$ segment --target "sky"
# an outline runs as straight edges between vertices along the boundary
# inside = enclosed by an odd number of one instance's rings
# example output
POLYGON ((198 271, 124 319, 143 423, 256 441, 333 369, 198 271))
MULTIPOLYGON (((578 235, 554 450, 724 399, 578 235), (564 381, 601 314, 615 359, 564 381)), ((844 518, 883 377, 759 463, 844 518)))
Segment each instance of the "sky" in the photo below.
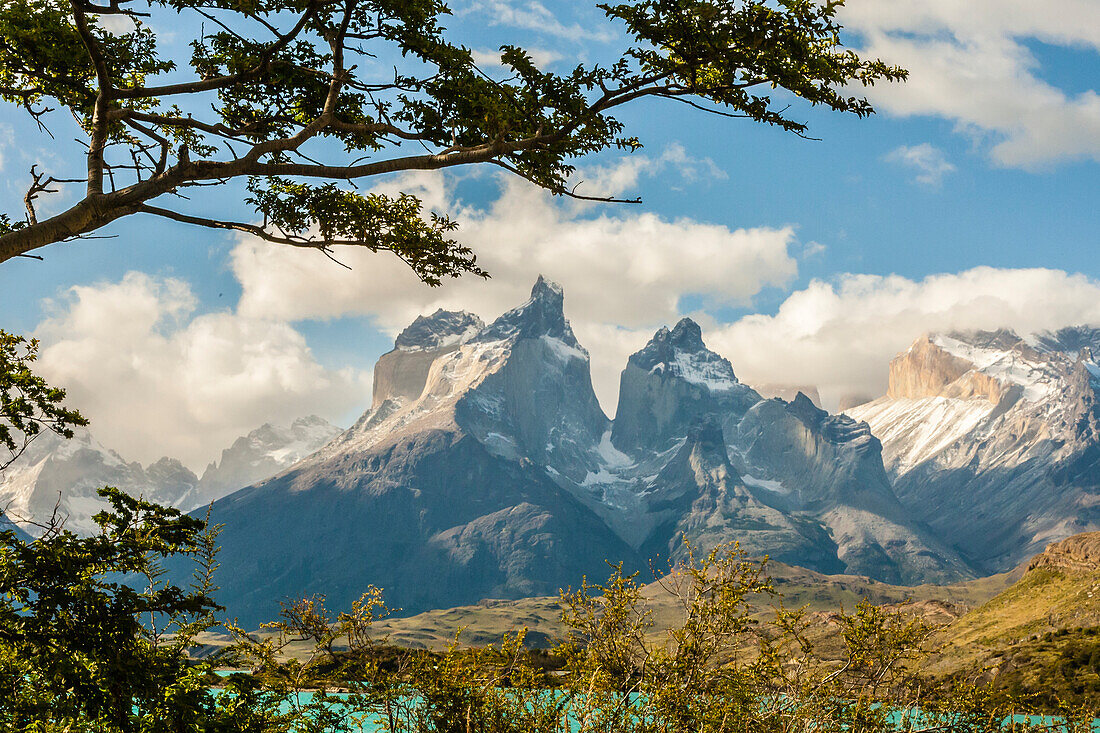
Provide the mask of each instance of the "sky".
MULTIPOLYGON (((606 412, 614 414, 619 371, 659 326, 690 316, 702 324, 707 345, 730 359, 742 382, 815 385, 828 407, 851 395, 883 394, 889 360, 925 331, 1005 327, 1024 332, 1100 323, 1100 4, 1093 0, 849 0, 841 15, 852 48, 910 69, 910 81, 865 90, 879 113, 866 120, 795 107, 815 141, 749 122, 708 116, 672 102, 643 102, 621 115, 644 149, 579 161, 580 192, 642 197, 642 204, 593 204, 553 198, 525 183, 488 170, 394 176, 369 182, 377 190, 410 192, 461 222, 458 238, 472 246, 492 279, 465 278, 434 289, 425 287, 395 258, 358 252, 340 254, 350 271, 317 254, 159 220, 131 217, 110 225, 106 238, 55 245, 42 251, 45 261, 17 260, 0 265, 0 328, 41 338, 40 371, 92 420, 92 434, 130 460, 148 462, 170 454, 198 471, 240 435, 267 421, 284 422, 312 412, 346 426, 369 406, 372 364, 414 316, 441 308, 472 310, 488 320, 523 301, 539 273, 564 285, 567 315, 592 358, 594 388, 606 412)), ((625 42, 592 3, 575 0, 454 0, 449 27, 491 69, 500 43, 519 43, 545 68, 560 71, 610 55, 625 42)), ((18 216, 32 163, 61 176, 83 165, 67 139, 43 137, 17 107, 0 107, 0 210, 18 216)), ((183 51, 188 29, 153 20, 167 47, 183 51)), ((189 204, 199 213, 238 198, 205 191, 189 204)), ((74 197, 62 192, 43 205, 57 211, 74 197)))

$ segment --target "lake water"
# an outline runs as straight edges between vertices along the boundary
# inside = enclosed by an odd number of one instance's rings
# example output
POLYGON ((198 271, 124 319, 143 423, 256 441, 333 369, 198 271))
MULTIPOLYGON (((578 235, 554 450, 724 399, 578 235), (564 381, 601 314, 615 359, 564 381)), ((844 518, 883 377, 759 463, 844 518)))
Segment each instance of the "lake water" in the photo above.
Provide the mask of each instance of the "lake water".
MULTIPOLYGON (((376 715, 369 715, 354 728, 359 733, 388 733, 389 728, 383 715, 380 710, 376 715)), ((1027 715, 1022 714, 1012 716, 1012 722, 1047 727, 1054 731, 1054 726, 1060 723, 1061 719, 1051 716, 1027 715)), ((902 727, 904 720, 912 716, 904 712, 897 712, 894 716, 899 732, 909 729, 902 727)), ((314 693, 305 692, 298 695, 298 705, 308 705, 314 698, 314 693)), ((1092 728, 1096 733, 1100 733, 1100 719, 1095 719, 1092 728)), ((282 712, 289 712, 291 708, 290 702, 284 702, 282 706, 282 712)), ((329 697, 343 698, 348 696, 340 693, 329 693, 329 697)), ((234 672, 220 670, 216 673, 222 676, 226 676, 234 672)))

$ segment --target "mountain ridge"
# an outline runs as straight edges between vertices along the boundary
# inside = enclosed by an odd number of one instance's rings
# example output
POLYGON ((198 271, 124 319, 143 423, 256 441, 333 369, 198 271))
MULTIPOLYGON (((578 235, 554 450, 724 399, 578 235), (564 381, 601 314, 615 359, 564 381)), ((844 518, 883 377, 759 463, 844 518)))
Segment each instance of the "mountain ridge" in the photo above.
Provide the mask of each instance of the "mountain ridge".
POLYGON ((1016 565, 1042 549, 1048 542, 1100 527, 1100 369, 1093 354, 1100 341, 1100 329, 1075 327, 1021 338, 1010 330, 924 335, 891 362, 888 395, 847 410, 848 415, 867 422, 883 442, 885 463, 900 501, 948 542, 957 546, 983 572, 1000 571, 1016 565))
POLYGON ((481 327, 470 313, 441 311, 417 319, 410 328, 426 338, 399 337, 378 363, 387 365, 386 388, 355 424, 319 451, 274 477, 214 503, 212 520, 222 524, 223 603, 247 619, 271 617, 276 599, 318 592, 346 605, 369 583, 385 587, 408 613, 475 602, 485 597, 522 597, 538 586, 551 593, 603 568, 606 560, 641 569, 657 554, 675 560, 683 550, 683 537, 707 544, 741 539, 755 551, 775 550, 785 561, 832 571, 863 572, 896 582, 965 578, 973 575, 957 554, 906 518, 886 479, 876 438, 849 417, 828 415, 803 396, 790 403, 765 399, 738 380, 729 361, 706 348, 699 325, 688 319, 661 330, 626 363, 615 421, 604 415, 592 389, 589 356, 565 318, 563 289, 539 277, 528 300, 481 327), (415 379, 400 372, 408 354, 415 354, 415 379))

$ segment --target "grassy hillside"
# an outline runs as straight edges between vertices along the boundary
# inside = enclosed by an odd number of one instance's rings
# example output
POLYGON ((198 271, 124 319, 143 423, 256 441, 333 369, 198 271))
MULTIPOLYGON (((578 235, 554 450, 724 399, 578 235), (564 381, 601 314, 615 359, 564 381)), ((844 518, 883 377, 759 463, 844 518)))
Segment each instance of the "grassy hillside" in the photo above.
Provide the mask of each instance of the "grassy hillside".
MULTIPOLYGON (((901 604, 937 623, 947 623, 968 610, 985 602, 1012 584, 1022 574, 1021 570, 948 586, 924 585, 912 587, 888 585, 862 576, 840 575, 831 576, 776 562, 768 562, 768 571, 787 608, 807 606, 811 612, 825 614, 842 608, 851 609, 864 597, 877 605, 901 604)), ((392 643, 404 646, 439 649, 452 642, 461 629, 459 640, 463 645, 478 646, 498 641, 503 633, 526 627, 528 643, 534 646, 546 646, 563 634, 557 597, 537 597, 513 601, 485 600, 477 605, 430 611, 410 617, 388 619, 378 625, 378 631, 387 635, 392 643)), ((652 610, 658 632, 674 623, 679 610, 673 598, 657 581, 645 586, 644 595, 652 610)), ((762 616, 769 614, 773 599, 759 598, 758 613, 762 616)))
POLYGON ((1052 699, 1054 693, 1080 701, 1100 700, 1100 533, 1088 533, 1056 543, 1032 560, 1021 580, 942 629, 935 638, 940 647, 928 668, 932 674, 952 674, 970 679, 990 680, 997 686, 1044 701, 1052 699))

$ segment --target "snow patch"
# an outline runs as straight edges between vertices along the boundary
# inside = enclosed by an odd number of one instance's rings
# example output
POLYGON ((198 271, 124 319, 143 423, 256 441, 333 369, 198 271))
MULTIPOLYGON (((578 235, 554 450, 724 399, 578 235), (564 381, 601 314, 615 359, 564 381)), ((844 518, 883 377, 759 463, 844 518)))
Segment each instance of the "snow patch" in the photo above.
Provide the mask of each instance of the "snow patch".
POLYGON ((787 487, 780 481, 763 479, 755 477, 749 474, 742 474, 743 483, 749 486, 766 490, 773 493, 784 495, 791 493, 791 489, 787 487))
POLYGON ((710 352, 689 353, 677 351, 671 370, 689 382, 703 386, 712 391, 728 391, 735 388, 738 384, 728 364, 725 360, 710 352))
POLYGON ((568 363, 571 360, 575 359, 583 361, 587 361, 589 356, 583 349, 577 348, 566 343, 560 339, 545 335, 539 338, 560 361, 568 363))
POLYGON ((606 466, 614 468, 623 468, 632 465, 633 461, 628 455, 615 448, 611 441, 611 430, 609 429, 603 435, 597 449, 600 456, 606 466))
POLYGON ((933 343, 953 355, 974 364, 977 370, 1004 383, 1023 386, 1023 399, 1032 402, 1041 401, 1054 395, 1058 390, 1058 376, 1052 372, 1050 362, 1038 362, 1026 359, 1017 351, 982 348, 948 336, 938 335, 932 338, 933 343))

